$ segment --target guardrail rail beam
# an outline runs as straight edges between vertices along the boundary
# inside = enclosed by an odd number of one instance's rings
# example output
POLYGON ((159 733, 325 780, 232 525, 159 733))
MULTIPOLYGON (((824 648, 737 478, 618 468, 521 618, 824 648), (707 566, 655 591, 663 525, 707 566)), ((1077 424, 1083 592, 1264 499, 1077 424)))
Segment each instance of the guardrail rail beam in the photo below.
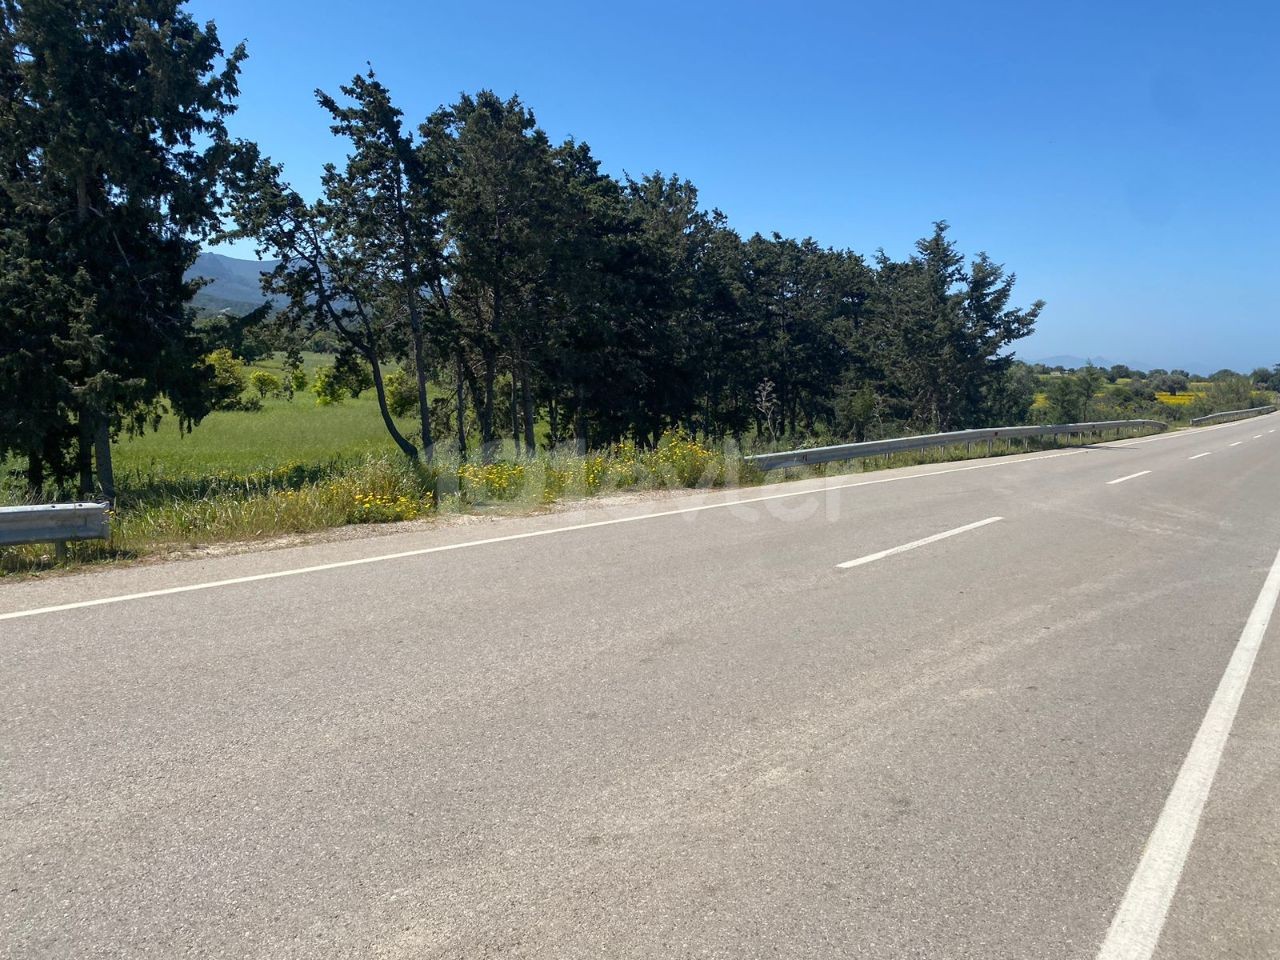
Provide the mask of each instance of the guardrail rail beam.
POLYGON ((36 543, 53 543, 58 560, 65 558, 67 542, 110 538, 109 506, 104 503, 83 503, 77 503, 0 507, 0 547, 36 543))
POLYGON ((1277 409, 1275 405, 1267 405, 1259 407, 1241 410, 1220 412, 1197 418, 1192 418, 1189 422, 1191 426, 1198 426, 1243 419, 1273 413, 1277 409))
POLYGON ((786 451, 748 456, 743 460, 766 471, 791 467, 844 461, 882 455, 985 441, 992 444, 995 440, 1097 433, 1113 430, 1118 431, 1149 429, 1157 431, 1168 430, 1168 425, 1162 421, 1144 419, 1033 426, 1021 426, 977 429, 786 451))

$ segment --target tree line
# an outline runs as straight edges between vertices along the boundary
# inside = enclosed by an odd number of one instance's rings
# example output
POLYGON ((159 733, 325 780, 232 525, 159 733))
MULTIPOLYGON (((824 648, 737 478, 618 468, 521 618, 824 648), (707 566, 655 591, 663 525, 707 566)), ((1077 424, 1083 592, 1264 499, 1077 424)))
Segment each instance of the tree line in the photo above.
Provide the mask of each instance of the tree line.
POLYGON ((280 166, 261 158, 236 193, 237 235, 257 239, 263 254, 280 261, 267 286, 289 302, 273 319, 291 331, 330 331, 369 365, 388 431, 407 455, 426 455, 445 438, 465 455, 475 444, 484 452, 509 435, 518 449, 535 449, 535 423, 546 422, 551 443, 574 441, 582 448, 629 438, 648 444, 673 427, 713 439, 839 432, 861 435, 873 419, 943 429, 1025 415, 1031 397, 1009 389, 1007 346, 1031 331, 1042 306, 1012 307, 1013 277, 984 254, 966 261, 938 222, 907 260, 872 257, 777 235, 742 237, 718 211, 703 209, 694 184, 674 176, 610 177, 583 142, 551 143, 523 102, 487 91, 465 96, 409 129, 386 88, 371 72, 319 100, 348 149, 346 164, 325 167, 320 198, 309 203, 290 187, 280 166), (419 432, 413 439, 399 434, 377 368, 386 361, 400 361, 416 380, 419 432), (432 416, 433 394, 449 413, 432 416))
POLYGON ((1009 346, 1031 332, 1044 304, 1014 305, 1014 276, 986 255, 964 256, 938 221, 903 260, 824 246, 813 240, 737 232, 722 213, 704 206, 692 181, 668 174, 612 177, 583 141, 552 142, 522 100, 481 90, 409 123, 372 70, 318 99, 346 160, 323 167, 319 197, 305 198, 261 148, 228 135, 244 47, 224 52, 214 24, 197 24, 178 0, 0 0, 0 455, 20 458, 33 491, 50 479, 111 491, 110 440, 122 431, 146 429, 168 411, 190 428, 219 402, 215 329, 196 324, 184 273, 204 245, 222 237, 251 238, 277 265, 263 285, 285 305, 237 319, 236 329, 260 325, 285 348, 321 331, 342 343, 337 364, 370 379, 389 437, 409 458, 430 458, 440 448, 491 458, 508 437, 524 455, 546 442, 586 449, 626 439, 648 446, 676 428, 713 441, 793 440, 818 434, 862 439, 870 429, 951 429, 1025 420, 1035 392, 1034 376, 1010 357, 1009 346), (395 415, 408 407, 416 428, 403 431, 395 415))

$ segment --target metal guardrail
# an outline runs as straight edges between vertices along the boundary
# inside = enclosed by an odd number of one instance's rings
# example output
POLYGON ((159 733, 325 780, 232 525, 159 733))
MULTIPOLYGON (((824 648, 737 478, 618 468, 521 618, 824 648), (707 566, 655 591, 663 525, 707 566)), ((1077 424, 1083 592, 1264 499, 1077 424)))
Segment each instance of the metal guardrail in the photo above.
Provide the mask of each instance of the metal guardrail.
POLYGON ((58 558, 65 556, 66 542, 96 539, 110 539, 110 527, 107 503, 81 503, 0 507, 0 546, 40 543, 54 543, 58 558))
POLYGON ((1189 421, 1191 426, 1197 426, 1250 418, 1275 412, 1277 408, 1274 404, 1241 410, 1221 412, 1197 418, 1193 418, 1189 421))
POLYGON ((1146 429, 1162 431, 1169 427, 1165 422, 1154 420, 1122 420, 1040 426, 1020 426, 967 430, 770 453, 745 457, 744 461, 767 471, 780 468, 836 462, 917 450, 1010 439, 1083 434, 1146 429))

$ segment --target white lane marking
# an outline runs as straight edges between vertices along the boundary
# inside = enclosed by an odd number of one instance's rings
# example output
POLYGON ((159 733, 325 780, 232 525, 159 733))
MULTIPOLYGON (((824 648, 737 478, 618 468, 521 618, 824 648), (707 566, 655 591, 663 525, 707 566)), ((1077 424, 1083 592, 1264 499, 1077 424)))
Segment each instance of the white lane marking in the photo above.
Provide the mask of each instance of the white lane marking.
POLYGON ((1207 451, 1192 456, 1187 459, 1194 460, 1211 455, 1212 451, 1207 451))
POLYGON ((1263 434, 1258 434, 1260 435, 1255 435, 1251 438, 1253 439, 1258 439, 1262 438, 1263 434))
POLYGON ((1232 447, 1240 445, 1245 441, 1235 441, 1237 442, 1230 443, 1229 446, 1232 447))
MULTIPOLYGON (((1167 440, 1183 437, 1199 436, 1209 432, 1236 427, 1240 425, 1240 421, 1232 421, 1224 423, 1203 427, 1188 428, 1168 431, 1151 436, 1121 441, 1112 441, 1102 445, 1113 447, 1123 447, 1167 440)), ((1266 416, 1274 416, 1274 413, 1266 416)), ((1270 432, 1276 432, 1273 428, 1270 432)))
POLYGON ((1147 436, 1125 440, 1107 442, 1105 446, 1122 447, 1200 435, 1205 433, 1232 427, 1239 425, 1236 421, 1203 427, 1170 430, 1147 436))
POLYGON ((905 544, 855 559, 837 564, 838 568, 847 569, 870 563, 976 529, 1002 520, 1004 518, 996 516, 936 534, 905 544))
POLYGON ((1002 458, 988 462, 921 473, 826 485, 821 487, 738 499, 625 517, 588 522, 457 543, 413 549, 394 553, 232 578, 94 599, 0 614, 1 621, 144 599, 282 578, 481 546, 684 514, 688 514, 801 496, 819 495, 826 492, 951 474, 1078 455, 1087 452, 1081 449, 1014 459, 1002 458))
POLYGON ((1143 855, 1099 951, 1098 960, 1148 960, 1153 955, 1233 723, 1259 649, 1280 596, 1280 554, 1277 555, 1189 751, 1144 850, 1143 855))
POLYGON ((1151 473, 1151 470, 1145 470, 1105 482, 1109 485, 1113 485, 1125 482, 1151 473))

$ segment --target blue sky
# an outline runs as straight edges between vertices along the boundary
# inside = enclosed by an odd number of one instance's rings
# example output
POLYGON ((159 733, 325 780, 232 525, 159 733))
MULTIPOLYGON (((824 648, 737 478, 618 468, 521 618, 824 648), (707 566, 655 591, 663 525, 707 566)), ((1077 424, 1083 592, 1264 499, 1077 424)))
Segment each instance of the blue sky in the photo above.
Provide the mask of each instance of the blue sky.
POLYGON ((1205 371, 1280 363, 1279 238, 1280 12, 1270 4, 816 3, 407 3, 388 0, 194 0, 193 15, 216 20, 225 45, 244 39, 250 48, 233 133, 259 142, 304 193, 315 193, 321 163, 343 157, 312 94, 316 86, 332 91, 370 62, 414 121, 465 89, 518 93, 552 137, 586 140, 611 173, 675 172, 696 182, 705 206, 723 209, 737 229, 813 237, 823 244, 904 256, 935 219, 947 219, 963 251, 985 250, 1018 274, 1020 299, 1049 301, 1036 334, 1018 347, 1026 358, 1065 354, 1205 371))

